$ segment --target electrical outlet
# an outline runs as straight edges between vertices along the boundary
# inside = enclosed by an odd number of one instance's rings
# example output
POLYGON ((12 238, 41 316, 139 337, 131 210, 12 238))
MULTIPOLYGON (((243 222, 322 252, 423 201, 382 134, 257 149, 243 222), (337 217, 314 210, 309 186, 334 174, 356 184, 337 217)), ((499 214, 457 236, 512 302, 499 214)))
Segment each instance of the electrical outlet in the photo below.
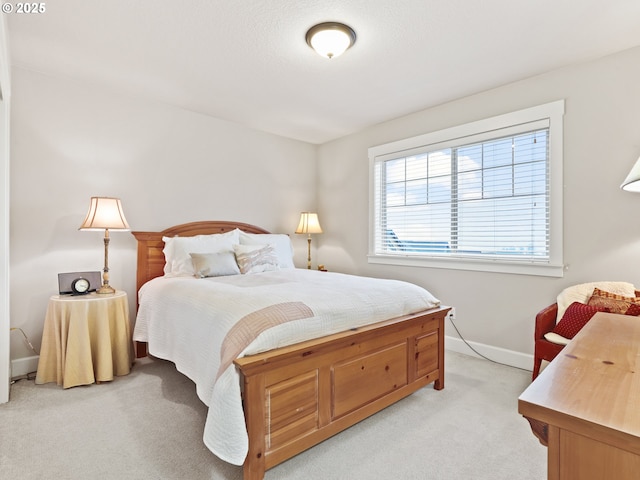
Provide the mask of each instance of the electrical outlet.
POLYGON ((456 320, 456 312, 455 307, 452 307, 450 311, 448 313, 449 318, 452 320, 456 320))

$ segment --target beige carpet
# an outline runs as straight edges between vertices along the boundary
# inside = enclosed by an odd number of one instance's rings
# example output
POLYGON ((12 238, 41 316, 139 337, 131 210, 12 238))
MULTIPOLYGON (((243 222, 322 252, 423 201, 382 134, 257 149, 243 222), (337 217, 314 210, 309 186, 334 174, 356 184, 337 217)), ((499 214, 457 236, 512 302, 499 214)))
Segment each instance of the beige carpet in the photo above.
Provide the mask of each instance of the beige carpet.
MULTIPOLYGON (((206 409, 196 396, 193 383, 177 372, 171 363, 155 359, 145 359, 137 362, 131 374, 109 383, 63 390, 54 384, 36 386, 32 380, 20 380, 11 387, 10 402, 0 406, 0 479, 22 479, 204 479, 241 480, 241 469, 218 460, 201 442, 206 409)), ((517 412, 517 398, 529 383, 531 373, 459 354, 446 352, 447 373, 445 389, 439 392, 429 386, 357 425, 267 472, 265 480, 453 479, 540 480, 546 478, 546 450, 531 433, 527 423, 517 412)))

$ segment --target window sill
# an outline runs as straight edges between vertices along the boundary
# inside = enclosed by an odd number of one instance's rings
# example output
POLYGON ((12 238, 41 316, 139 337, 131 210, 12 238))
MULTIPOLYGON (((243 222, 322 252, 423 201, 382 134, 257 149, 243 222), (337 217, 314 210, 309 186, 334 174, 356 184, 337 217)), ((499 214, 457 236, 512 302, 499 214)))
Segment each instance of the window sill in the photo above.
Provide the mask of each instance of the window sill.
POLYGON ((407 256, 395 255, 370 255, 368 257, 368 263, 375 264, 436 268, 455 270, 482 271, 482 272, 501 273, 555 277, 559 278, 564 276, 564 266, 562 265, 512 263, 507 262, 474 260, 454 258, 419 258, 407 256))

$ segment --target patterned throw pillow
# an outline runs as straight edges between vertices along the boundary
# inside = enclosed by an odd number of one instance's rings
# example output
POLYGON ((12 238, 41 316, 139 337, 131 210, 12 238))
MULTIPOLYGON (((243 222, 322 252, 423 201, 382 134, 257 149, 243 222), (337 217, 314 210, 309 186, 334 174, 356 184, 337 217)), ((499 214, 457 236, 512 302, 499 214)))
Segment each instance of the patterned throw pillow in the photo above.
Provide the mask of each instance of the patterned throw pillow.
POLYGON ((594 290, 587 304, 594 307, 603 308, 612 313, 621 314, 625 314, 630 307, 635 304, 640 304, 640 297, 628 297, 601 290, 595 287, 594 290))
POLYGON ((587 305, 577 302, 573 302, 566 310, 562 318, 555 327, 552 332, 571 340, 598 311, 606 311, 606 309, 599 307, 587 305))
POLYGON ((234 245, 236 260, 242 274, 246 274, 277 270, 279 269, 277 256, 273 245, 234 245))

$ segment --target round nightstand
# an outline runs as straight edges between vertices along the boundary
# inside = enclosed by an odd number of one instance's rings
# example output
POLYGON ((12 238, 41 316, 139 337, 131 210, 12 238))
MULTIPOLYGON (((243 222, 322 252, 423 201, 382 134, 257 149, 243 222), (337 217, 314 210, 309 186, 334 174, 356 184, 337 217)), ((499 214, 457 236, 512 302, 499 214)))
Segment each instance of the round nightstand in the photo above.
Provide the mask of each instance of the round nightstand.
POLYGON ((74 296, 66 295, 54 295, 50 297, 46 314, 40 355, 36 379, 37 384, 55 382, 65 388, 113 380, 114 376, 125 375, 130 372, 133 357, 132 352, 131 327, 129 320, 129 308, 126 291, 118 291, 113 294, 92 294, 74 296))

